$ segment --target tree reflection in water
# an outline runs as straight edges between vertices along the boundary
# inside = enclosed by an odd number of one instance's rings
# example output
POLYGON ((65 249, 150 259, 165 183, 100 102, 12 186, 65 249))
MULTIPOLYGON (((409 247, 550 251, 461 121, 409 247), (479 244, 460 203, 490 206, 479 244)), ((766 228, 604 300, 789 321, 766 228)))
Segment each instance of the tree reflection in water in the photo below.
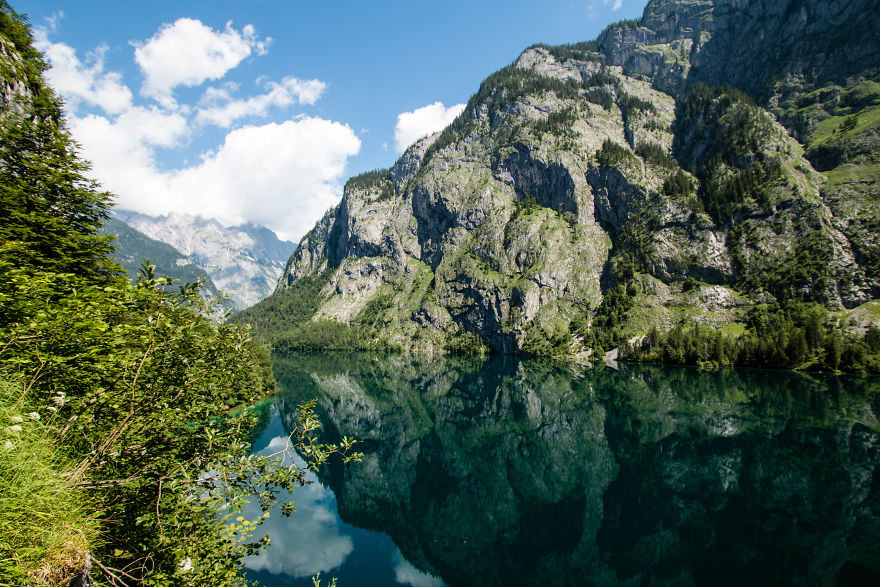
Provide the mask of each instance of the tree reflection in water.
POLYGON ((333 490, 343 522, 389 535, 409 565, 453 585, 628 584, 854 583, 880 580, 880 437, 877 417, 880 379, 750 370, 703 371, 685 367, 622 364, 620 370, 586 367, 540 359, 321 354, 276 357, 275 370, 281 390, 274 404, 288 430, 298 402, 317 397, 325 442, 345 435, 360 439, 365 460, 347 468, 333 463, 320 471, 319 478, 333 490))

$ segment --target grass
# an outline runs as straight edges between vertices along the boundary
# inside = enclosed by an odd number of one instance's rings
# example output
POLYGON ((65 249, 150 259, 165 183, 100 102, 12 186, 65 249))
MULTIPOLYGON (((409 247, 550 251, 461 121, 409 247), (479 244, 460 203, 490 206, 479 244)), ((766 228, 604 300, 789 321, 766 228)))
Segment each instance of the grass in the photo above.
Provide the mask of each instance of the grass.
POLYGON ((746 333, 746 325, 738 322, 734 322, 732 323, 726 324, 720 328, 720 332, 724 335, 730 337, 738 338, 746 333))
POLYGON ((880 108, 876 107, 871 107, 857 112, 857 124, 852 128, 845 130, 841 128, 848 115, 832 116, 821 121, 811 136, 810 145, 814 147, 830 141, 834 138, 842 138, 855 135, 870 129, 880 126, 880 108))
POLYGON ((24 388, 17 379, 0 373, 0 538, 0 586, 25 585, 65 585, 83 568, 89 549, 95 546, 98 523, 89 519, 87 503, 80 492, 65 481, 64 472, 70 465, 55 450, 52 441, 51 411, 44 409, 39 412, 33 411, 21 400, 24 388))
POLYGON ((847 163, 824 173, 830 183, 834 185, 850 183, 858 183, 880 179, 880 164, 851 164, 847 163))
POLYGON ((861 313, 873 321, 880 321, 880 300, 872 300, 867 302, 848 312, 849 313, 861 313))

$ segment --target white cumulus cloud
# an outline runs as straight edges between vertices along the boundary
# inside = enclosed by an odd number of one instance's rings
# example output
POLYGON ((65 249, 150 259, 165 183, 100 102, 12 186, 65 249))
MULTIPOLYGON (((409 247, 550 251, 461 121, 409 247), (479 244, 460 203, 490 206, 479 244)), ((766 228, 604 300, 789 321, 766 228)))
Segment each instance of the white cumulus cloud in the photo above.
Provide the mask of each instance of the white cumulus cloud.
POLYGON ((72 135, 81 144, 83 156, 93 164, 90 175, 115 195, 118 206, 151 215, 175 212, 214 218, 227 225, 250 222, 272 228, 282 239, 297 240, 338 200, 348 159, 359 152, 362 142, 347 124, 304 115, 263 125, 241 126, 241 118, 270 115, 270 109, 315 103, 327 87, 323 81, 285 77, 279 82, 261 79, 262 94, 237 99, 238 87, 228 82, 206 90, 199 105, 175 104, 171 92, 179 84, 197 84, 209 78, 218 78, 252 51, 265 52, 265 42, 257 41, 252 27, 246 26, 239 32, 229 26, 220 34, 191 19, 182 19, 163 27, 148 41, 136 46, 135 56, 146 76, 144 85, 160 103, 134 96, 117 72, 104 72, 104 47, 92 52, 84 65, 73 48, 49 40, 49 31, 40 28, 40 46, 52 66, 47 75, 67 103, 67 115, 72 135), (195 163, 186 163, 183 155, 207 123, 229 129, 223 141, 209 151, 189 156, 195 163), (76 106, 86 103, 102 107, 103 113, 91 109, 83 115, 76 106), (177 51, 173 61, 185 64, 175 69, 162 66, 177 51), (175 164, 172 157, 179 156, 181 163, 175 164))
POLYGON ((173 89, 178 86, 196 86, 208 80, 220 79, 254 51, 258 54, 265 54, 272 39, 258 40, 253 25, 247 25, 239 32, 228 22, 223 32, 215 31, 198 20, 189 18, 180 18, 172 24, 166 24, 151 38, 143 43, 135 43, 135 60, 145 77, 141 93, 155 99, 168 108, 174 106, 173 89))
POLYGON ((603 0, 603 4, 608 5, 608 4, 612 4, 611 9, 612 11, 616 11, 620 9, 622 5, 623 0, 603 0))
POLYGON ((268 81, 264 85, 266 93, 244 99, 234 99, 227 88, 210 88, 206 90, 196 116, 196 122, 213 124, 223 127, 228 127, 241 118, 252 116, 265 116, 270 108, 290 106, 295 103, 304 104, 314 104, 326 88, 326 84, 318 79, 302 80, 293 77, 285 77, 281 83, 268 81))
POLYGON ((455 119, 465 108, 465 104, 457 104, 447 108, 439 101, 417 109, 411 112, 405 112, 398 115, 395 130, 395 143, 397 149, 400 153, 418 139, 443 129, 455 119))
MULTIPOLYGON (((35 45, 52 65, 51 69, 45 75, 51 87, 65 97, 69 108, 75 110, 81 102, 97 106, 110 114, 116 114, 124 111, 131 106, 132 94, 128 87, 123 83, 121 75, 116 72, 104 72, 104 60, 107 47, 102 45, 88 55, 88 63, 84 63, 78 58, 74 49, 63 43, 52 43, 48 37, 48 32, 45 28, 37 27, 34 31, 35 45)), ((61 16, 55 15, 56 20, 61 16)))
POLYGON ((294 120, 232 130, 217 151, 204 154, 199 164, 165 172, 156 165, 151 145, 169 144, 185 136, 185 130, 174 127, 174 120, 158 117, 152 133, 133 131, 125 115, 113 122, 98 115, 75 121, 72 129, 93 164, 93 174, 101 180, 105 188, 115 193, 120 207, 154 215, 174 212, 212 217, 227 225, 251 222, 269 227, 283 239, 298 240, 324 212, 338 201, 347 159, 359 152, 361 141, 347 125, 313 117, 301 117, 294 120))

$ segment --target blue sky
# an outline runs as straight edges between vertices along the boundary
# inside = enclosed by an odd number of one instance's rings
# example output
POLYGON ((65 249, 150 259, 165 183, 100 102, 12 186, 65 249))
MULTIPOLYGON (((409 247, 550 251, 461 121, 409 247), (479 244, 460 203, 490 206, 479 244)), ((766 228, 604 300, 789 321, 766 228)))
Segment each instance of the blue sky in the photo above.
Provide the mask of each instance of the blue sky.
POLYGON ((119 206, 151 214, 187 213, 213 217, 227 225, 248 222, 266 225, 290 240, 298 240, 325 210, 337 203, 345 180, 353 174, 392 165, 406 144, 450 121, 487 75, 514 61, 521 51, 533 43, 561 44, 594 39, 611 21, 640 17, 646 0, 562 0, 490 2, 408 2, 372 1, 303 2, 295 0, 129 1, 11 0, 14 10, 27 14, 40 47, 50 60, 49 80, 66 101, 69 124, 87 159, 93 161, 93 176, 117 196, 119 206))

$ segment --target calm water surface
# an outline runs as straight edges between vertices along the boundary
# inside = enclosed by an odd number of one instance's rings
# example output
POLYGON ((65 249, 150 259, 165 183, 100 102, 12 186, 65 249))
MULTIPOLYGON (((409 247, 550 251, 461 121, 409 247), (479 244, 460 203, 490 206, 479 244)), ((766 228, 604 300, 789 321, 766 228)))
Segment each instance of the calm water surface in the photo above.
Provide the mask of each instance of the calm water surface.
POLYGON ((275 358, 274 369, 280 388, 253 451, 268 453, 283 445, 300 402, 317 397, 323 440, 331 443, 344 435, 360 439, 364 460, 347 468, 334 463, 319 471, 316 482, 293 493, 298 512, 286 519, 275 513, 261 529, 272 537, 268 552, 247 562, 250 578, 266 586, 310 585, 313 574, 339 577, 340 587, 368 585, 738 585, 745 584, 880 585, 880 379, 748 370, 702 371, 694 368, 626 364, 589 368, 541 359, 449 357, 429 359, 374 355, 312 354, 275 358))

